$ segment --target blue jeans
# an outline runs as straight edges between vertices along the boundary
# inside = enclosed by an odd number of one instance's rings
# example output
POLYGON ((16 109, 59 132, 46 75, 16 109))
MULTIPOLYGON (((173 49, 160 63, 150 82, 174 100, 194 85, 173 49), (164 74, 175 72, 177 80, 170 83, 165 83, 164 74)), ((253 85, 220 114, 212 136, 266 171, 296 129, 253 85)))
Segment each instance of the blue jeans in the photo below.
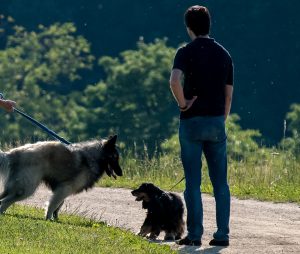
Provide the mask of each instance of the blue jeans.
POLYGON ((226 139, 224 116, 210 117, 199 117, 180 120, 179 134, 179 138, 181 149, 181 158, 185 175, 186 187, 184 192, 184 196, 187 208, 187 224, 188 238, 191 240, 197 240, 201 239, 203 232, 203 211, 200 185, 201 187, 201 172, 202 164, 201 157, 203 152, 207 162, 210 179, 212 183, 216 205, 216 214, 217 230, 214 234, 214 238, 218 240, 229 240, 230 195, 229 187, 227 181, 227 164, 226 139))

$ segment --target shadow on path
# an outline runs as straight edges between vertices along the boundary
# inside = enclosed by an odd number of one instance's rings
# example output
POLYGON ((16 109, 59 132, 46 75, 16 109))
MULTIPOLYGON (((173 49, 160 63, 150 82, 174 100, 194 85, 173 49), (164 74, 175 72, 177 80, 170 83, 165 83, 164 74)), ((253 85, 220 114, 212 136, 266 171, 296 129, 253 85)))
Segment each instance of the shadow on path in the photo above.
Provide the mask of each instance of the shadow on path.
POLYGON ((201 254, 203 253, 208 254, 216 254, 221 253, 221 250, 225 248, 223 247, 210 247, 203 249, 203 247, 189 246, 185 246, 179 249, 178 250, 180 254, 200 253, 201 254))

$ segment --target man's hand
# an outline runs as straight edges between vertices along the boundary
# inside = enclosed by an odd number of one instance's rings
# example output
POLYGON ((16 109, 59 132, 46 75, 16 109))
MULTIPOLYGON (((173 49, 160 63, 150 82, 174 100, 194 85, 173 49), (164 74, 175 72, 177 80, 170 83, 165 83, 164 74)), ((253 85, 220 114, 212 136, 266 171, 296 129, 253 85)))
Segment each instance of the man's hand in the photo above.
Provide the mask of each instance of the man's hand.
POLYGON ((9 112, 13 112, 14 108, 16 104, 16 102, 15 101, 7 100, 0 100, 0 104, 5 110, 9 112))
POLYGON ((192 96, 194 97, 190 100, 185 99, 186 105, 182 107, 183 106, 179 106, 181 112, 188 111, 186 110, 190 109, 194 102, 197 98, 197 96, 192 96))
POLYGON ((187 111, 193 104, 194 102, 197 98, 197 96, 192 96, 194 97, 190 100, 185 99, 183 89, 181 83, 181 81, 183 73, 180 69, 173 69, 171 73, 170 80, 170 87, 174 97, 177 102, 181 112, 187 111))

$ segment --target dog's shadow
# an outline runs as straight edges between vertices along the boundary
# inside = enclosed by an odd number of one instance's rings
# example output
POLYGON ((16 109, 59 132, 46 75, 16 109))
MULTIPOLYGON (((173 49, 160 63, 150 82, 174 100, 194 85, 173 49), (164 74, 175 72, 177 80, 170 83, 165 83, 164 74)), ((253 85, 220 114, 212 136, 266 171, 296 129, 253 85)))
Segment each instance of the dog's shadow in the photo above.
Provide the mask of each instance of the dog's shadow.
POLYGON ((224 247, 214 246, 210 246, 206 248, 205 246, 204 249, 202 245, 202 247, 192 246, 183 246, 178 249, 178 253, 183 254, 191 254, 195 253, 212 254, 220 254, 222 249, 226 248, 224 247))
POLYGON ((9 212, 4 214, 5 217, 10 217, 20 219, 28 219, 33 221, 42 222, 56 223, 58 224, 71 226, 88 228, 91 227, 96 224, 104 224, 106 223, 98 220, 91 220, 88 218, 80 218, 79 216, 73 215, 80 219, 75 222, 73 222, 69 220, 64 218, 64 216, 69 216, 71 215, 62 213, 61 219, 51 220, 46 221, 44 217, 42 217, 31 215, 23 214, 9 213, 9 212))
POLYGON ((170 245, 172 249, 176 249, 177 250, 179 254, 191 254, 195 253, 206 254, 220 254, 222 249, 226 248, 227 247, 215 246, 200 246, 202 247, 194 246, 183 246, 175 245, 177 244, 173 241, 159 240, 152 240, 148 239, 150 242, 170 245))

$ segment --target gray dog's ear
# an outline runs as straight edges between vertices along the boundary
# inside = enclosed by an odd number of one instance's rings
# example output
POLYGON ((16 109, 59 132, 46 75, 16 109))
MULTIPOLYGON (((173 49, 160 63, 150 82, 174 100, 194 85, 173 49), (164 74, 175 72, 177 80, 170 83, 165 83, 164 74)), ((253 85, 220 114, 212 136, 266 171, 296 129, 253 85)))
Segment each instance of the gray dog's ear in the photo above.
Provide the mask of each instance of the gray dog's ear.
POLYGON ((117 137, 117 135, 113 135, 115 136, 110 136, 106 142, 105 143, 105 147, 109 149, 110 148, 114 148, 116 143, 117 137))

